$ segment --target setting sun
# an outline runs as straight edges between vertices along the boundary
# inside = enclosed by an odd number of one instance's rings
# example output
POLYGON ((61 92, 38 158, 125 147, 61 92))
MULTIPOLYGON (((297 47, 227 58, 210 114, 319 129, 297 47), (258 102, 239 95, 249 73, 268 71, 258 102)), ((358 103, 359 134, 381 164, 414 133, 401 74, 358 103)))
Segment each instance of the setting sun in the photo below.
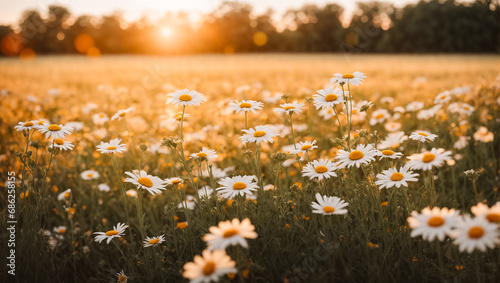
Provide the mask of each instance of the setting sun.
POLYGON ((161 31, 161 35, 164 37, 170 37, 172 35, 172 31, 170 27, 162 27, 160 31, 161 31))

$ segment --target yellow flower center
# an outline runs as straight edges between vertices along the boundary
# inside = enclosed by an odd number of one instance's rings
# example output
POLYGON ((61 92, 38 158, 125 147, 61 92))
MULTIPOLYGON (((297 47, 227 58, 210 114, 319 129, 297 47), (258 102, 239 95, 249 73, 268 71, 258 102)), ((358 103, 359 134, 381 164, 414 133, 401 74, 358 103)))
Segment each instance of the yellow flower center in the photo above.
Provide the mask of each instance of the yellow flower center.
POLYGON ((323 211, 326 213, 333 213, 335 210, 335 208, 330 206, 325 206, 324 208, 323 206, 323 211))
POLYGON ((181 180, 177 179, 173 180, 170 182, 173 184, 177 184, 181 182, 181 180))
POLYGON ((26 127, 30 127, 34 125, 32 122, 26 122, 26 124, 25 122, 23 126, 26 127))
POLYGON ((443 95, 439 98, 442 99, 443 99, 447 96, 445 95, 443 95))
POLYGON ((251 106, 251 104, 249 103, 244 102, 246 103, 241 103, 240 106, 240 108, 250 108, 251 106))
POLYGON ((234 236, 238 234, 238 230, 236 229, 228 229, 230 230, 226 230, 223 234, 223 238, 229 238, 234 236))
POLYGON ((178 224, 177 222, 176 228, 180 229, 184 229, 188 226, 187 222, 179 222, 178 224))
POLYGON ((425 137, 429 136, 425 133, 421 132, 420 132, 417 134, 425 137))
POLYGON ((352 160, 358 160, 362 158, 363 158, 364 154, 361 151, 355 150, 353 151, 349 154, 349 159, 352 160))
POLYGON ((241 182, 237 182, 233 184, 233 189, 236 190, 242 190, 246 188, 248 186, 245 183, 241 182))
POLYGON ((123 283, 127 282, 127 277, 125 275, 121 275, 121 273, 118 277, 118 281, 119 283, 123 283))
POLYGON ((159 240, 158 238, 154 239, 153 239, 149 241, 149 244, 156 244, 160 241, 159 240))
POLYGON ((393 181, 401 181, 404 177, 405 176, 401 173, 398 172, 394 173, 393 173, 390 178, 393 181))
POLYGON ((301 148, 301 150, 307 150, 313 147, 311 146, 313 145, 307 144, 305 146, 304 144, 301 148))
POLYGON ((384 117, 384 114, 382 113, 375 116, 376 119, 380 119, 384 117))
POLYGON ((354 75, 347 73, 349 74, 345 74, 341 77, 345 79, 350 79, 354 78, 354 75))
POLYGON ((104 117, 104 114, 99 114, 99 117, 102 118, 104 117))
POLYGON ((118 148, 115 146, 110 146, 106 148, 108 149, 106 150, 114 150, 118 148))
POLYGON ((321 173, 319 174, 324 173, 328 171, 328 168, 325 166, 320 166, 322 165, 315 167, 315 172, 319 173, 321 173))
POLYGON ((70 192, 66 192, 64 195, 65 198, 69 198, 70 196, 70 192))
POLYGON ((56 138, 54 141, 55 144, 59 145, 63 145, 64 144, 64 140, 60 139, 61 138, 56 138))
POLYGON ((295 109, 295 107, 293 106, 287 106, 283 107, 284 110, 288 110, 295 109))
POLYGON ((56 124, 51 124, 53 125, 49 125, 48 128, 49 131, 57 131, 61 130, 61 127, 60 126, 56 124))
POLYGON ((65 233, 66 230, 64 229, 60 229, 57 231, 61 234, 65 233))
POLYGON ((442 226, 445 222, 445 221, 442 217, 438 216, 433 216, 435 217, 431 217, 428 221, 428 225, 432 227, 438 227, 442 226))
POLYGON ((118 231, 114 230, 109 230, 111 231, 108 231, 104 234, 107 236, 113 236, 118 234, 118 231))
POLYGON ((329 94, 325 96, 325 100, 328 102, 334 101, 337 100, 338 96, 334 94, 329 94))
POLYGON ((468 234, 469 238, 473 239, 477 239, 481 238, 484 234, 484 229, 482 227, 478 226, 474 226, 469 229, 468 234))
POLYGON ((153 185, 153 183, 149 178, 145 177, 141 177, 137 179, 138 183, 146 187, 152 187, 153 185))
POLYGON ((184 94, 179 96, 179 100, 184 101, 191 101, 192 99, 192 97, 191 96, 187 94, 184 94))
POLYGON ((182 119, 182 113, 178 113, 174 115, 174 117, 176 120, 181 121, 182 119))
POLYGON ((206 157, 207 155, 207 154, 203 152, 200 152, 196 154, 198 157, 206 157))
POLYGON ((432 153, 427 153, 423 155, 422 162, 428 163, 434 160, 436 156, 432 153))
POLYGON ((216 266, 214 262, 212 261, 207 261, 205 264, 205 265, 202 270, 203 274, 206 276, 208 276, 214 273, 216 269, 216 266))
POLYGON ((462 107, 466 110, 470 110, 470 108, 466 106, 462 107))
POLYGON ((122 117, 126 115, 126 112, 123 112, 118 115, 118 116, 122 117))
POLYGON ((261 137, 267 134, 266 133, 265 131, 255 131, 253 135, 255 137, 261 137))
POLYGON ((40 121, 36 124, 41 125, 45 124, 44 123, 44 121, 40 121))
POLYGON ((499 223, 500 221, 500 214, 498 213, 490 213, 488 214, 487 214, 486 218, 489 222, 494 223, 499 223))
POLYGON ((386 155, 390 155, 390 156, 394 154, 394 151, 390 150, 384 150, 383 149, 382 154, 386 155))
POLYGON ((358 110, 357 109, 353 109, 352 112, 352 114, 356 114, 358 110))
POLYGON ((92 173, 88 173, 87 176, 88 178, 92 178, 93 176, 93 174, 92 173))

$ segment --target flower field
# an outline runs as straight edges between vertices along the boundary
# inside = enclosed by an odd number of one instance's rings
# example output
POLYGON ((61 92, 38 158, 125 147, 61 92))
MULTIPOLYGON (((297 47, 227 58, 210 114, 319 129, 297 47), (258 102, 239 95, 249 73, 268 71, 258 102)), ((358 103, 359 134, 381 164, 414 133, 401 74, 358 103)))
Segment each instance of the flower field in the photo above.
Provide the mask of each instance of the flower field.
MULTIPOLYGON (((4 58, 0 62, 0 171, 5 189, 1 195, 2 238, 8 239, 7 177, 15 174, 15 261, 17 282, 427 282, 500 282, 500 56, 321 55, 208 55, 178 57, 106 56, 96 59, 75 56, 41 57, 31 61, 4 58)), ((11 249, 2 243, 2 256, 11 249)), ((2 277, 10 267, 3 264, 2 277)))

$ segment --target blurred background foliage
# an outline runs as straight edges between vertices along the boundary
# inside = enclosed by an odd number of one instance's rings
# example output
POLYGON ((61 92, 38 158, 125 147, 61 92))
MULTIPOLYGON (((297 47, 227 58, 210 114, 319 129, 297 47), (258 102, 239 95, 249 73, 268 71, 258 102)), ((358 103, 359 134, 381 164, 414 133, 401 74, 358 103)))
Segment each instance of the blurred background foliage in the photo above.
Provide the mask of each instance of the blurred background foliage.
POLYGON ((500 53, 500 0, 478 0, 470 2, 462 2, 451 0, 424 0, 398 8, 391 4, 382 2, 360 2, 349 23, 345 21, 344 9, 336 4, 328 4, 322 7, 306 5, 296 10, 289 10, 277 20, 272 10, 259 14, 254 13, 251 6, 240 2, 224 2, 212 12, 203 16, 198 23, 192 23, 187 13, 168 13, 162 18, 154 22, 147 18, 127 23, 119 13, 99 18, 85 15, 74 17, 67 8, 60 6, 49 6, 47 16, 36 10, 25 11, 16 26, 0 26, 0 50, 2 55, 31 57, 36 54, 79 53, 94 57, 103 54, 176 54, 262 52, 339 52, 362 53, 500 53))

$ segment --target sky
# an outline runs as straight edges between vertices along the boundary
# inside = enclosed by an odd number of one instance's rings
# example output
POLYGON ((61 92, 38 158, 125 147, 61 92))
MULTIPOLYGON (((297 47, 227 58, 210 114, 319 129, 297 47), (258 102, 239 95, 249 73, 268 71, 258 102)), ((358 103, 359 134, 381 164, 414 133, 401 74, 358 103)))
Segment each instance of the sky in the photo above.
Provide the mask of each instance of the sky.
MULTIPOLYGON (((195 15, 210 12, 220 4, 223 0, 0 0, 0 24, 16 24, 19 20, 23 11, 30 9, 35 9, 45 13, 49 5, 61 5, 67 7, 73 15, 79 16, 84 14, 98 16, 111 14, 116 11, 122 12, 125 20, 130 21, 136 20, 145 15, 153 19, 162 17, 167 12, 185 11, 195 15)), ((281 14, 289 9, 302 7, 305 4, 315 4, 322 6, 328 3, 338 3, 346 9, 346 14, 349 15, 356 9, 356 2, 369 2, 373 0, 243 0, 239 2, 249 3, 254 7, 254 11, 258 13, 264 12, 270 8, 281 14)), ((414 3, 418 0, 384 0, 384 2, 391 2, 398 6, 403 6, 408 3, 414 3)))

